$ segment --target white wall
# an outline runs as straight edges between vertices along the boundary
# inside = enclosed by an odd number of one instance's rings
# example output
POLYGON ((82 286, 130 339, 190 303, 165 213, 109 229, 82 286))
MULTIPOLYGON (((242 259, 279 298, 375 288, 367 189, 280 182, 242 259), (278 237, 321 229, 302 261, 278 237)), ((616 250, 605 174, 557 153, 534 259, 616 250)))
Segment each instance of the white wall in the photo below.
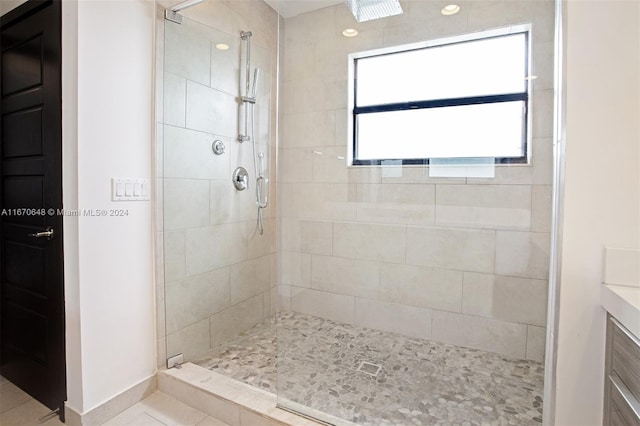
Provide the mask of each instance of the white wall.
MULTIPOLYGON (((77 174, 78 208, 83 209, 127 209, 127 217, 80 217, 78 224, 78 249, 83 401, 78 408, 86 412, 155 373, 155 344, 152 272, 151 207, 149 202, 110 202, 110 177, 134 177, 151 178, 153 49, 153 2, 144 0, 114 1, 78 1, 78 55, 77 69, 78 81, 77 174)), ((65 187, 73 188, 74 183, 66 181, 65 187)))
POLYGON ((565 3, 566 25, 566 158, 564 223, 562 245, 557 371, 556 425, 593 425, 602 423, 605 313, 600 306, 603 246, 638 248, 640 244, 639 112, 640 44, 639 22, 640 12, 638 1, 569 1, 565 3))
MULTIPOLYGON (((150 178, 152 152, 153 2, 148 0, 108 1, 63 1, 63 201, 65 209, 127 209, 127 217, 66 217, 64 223, 67 383, 68 405, 80 413, 85 413, 155 373, 155 320, 152 275, 151 210, 149 202, 110 202, 110 177, 135 177, 150 178)), ((0 15, 20 5, 25 0, 0 0, 0 15)))

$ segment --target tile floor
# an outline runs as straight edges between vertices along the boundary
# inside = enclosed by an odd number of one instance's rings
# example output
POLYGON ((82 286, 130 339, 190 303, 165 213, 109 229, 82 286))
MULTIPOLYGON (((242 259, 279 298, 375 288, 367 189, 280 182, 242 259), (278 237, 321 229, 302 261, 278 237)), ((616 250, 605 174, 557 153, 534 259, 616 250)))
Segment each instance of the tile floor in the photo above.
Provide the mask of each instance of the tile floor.
MULTIPOLYGON (((479 425, 538 425, 542 420, 543 364, 532 361, 512 359, 501 355, 373 330, 300 314, 281 313, 274 325, 266 321, 243 334, 241 338, 214 350, 194 363, 273 393, 277 388, 280 403, 294 402, 363 425, 423 425, 446 424, 479 425), (380 367, 375 375, 358 370, 365 361, 380 367)), ((376 373, 377 367, 372 367, 371 373, 376 373)))
POLYGON ((5 426, 31 426, 40 424, 47 426, 64 425, 56 416, 43 423, 38 423, 39 419, 49 413, 50 409, 41 404, 5 378, 0 376, 0 425, 5 426))
MULTIPOLYGON (((160 392, 155 392, 145 399, 107 422, 104 426, 228 426, 228 425, 167 395, 160 392)), ((39 423, 38 419, 48 413, 50 410, 4 378, 0 377, 0 426, 60 426, 64 425, 56 416, 43 423, 39 423)))

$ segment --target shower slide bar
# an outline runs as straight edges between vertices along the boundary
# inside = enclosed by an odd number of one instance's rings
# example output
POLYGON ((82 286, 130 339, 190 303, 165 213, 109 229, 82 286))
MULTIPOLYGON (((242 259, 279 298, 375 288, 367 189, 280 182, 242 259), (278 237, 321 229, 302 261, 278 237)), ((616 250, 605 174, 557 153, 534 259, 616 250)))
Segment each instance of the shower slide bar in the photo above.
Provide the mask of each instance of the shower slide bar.
POLYGON ((260 235, 264 234, 263 217, 263 209, 267 208, 268 204, 269 190, 269 179, 265 175, 264 152, 257 152, 257 141, 255 129, 255 110, 260 70, 256 67, 253 74, 253 79, 252 84, 250 79, 251 73, 251 43, 252 31, 242 31, 240 35, 246 46, 245 71, 245 93, 238 98, 244 108, 244 133, 238 134, 238 141, 241 143, 248 141, 252 141, 253 159, 253 164, 256 186, 255 191, 257 211, 257 227, 260 235))

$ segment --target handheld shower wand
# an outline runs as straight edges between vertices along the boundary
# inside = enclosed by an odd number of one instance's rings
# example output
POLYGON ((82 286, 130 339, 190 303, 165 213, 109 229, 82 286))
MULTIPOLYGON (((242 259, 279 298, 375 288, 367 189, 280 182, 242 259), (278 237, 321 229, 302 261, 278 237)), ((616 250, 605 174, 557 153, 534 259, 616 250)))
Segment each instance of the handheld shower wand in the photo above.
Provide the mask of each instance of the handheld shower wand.
POLYGON ((263 220, 263 209, 267 208, 269 193, 269 179, 265 176, 264 163, 264 152, 257 153, 257 139, 255 133, 255 106, 257 97, 260 69, 256 67, 254 70, 252 84, 250 80, 250 73, 251 69, 250 62, 250 38, 253 34, 249 31, 243 31, 240 38, 246 42, 245 96, 241 95, 240 99, 244 107, 245 113, 244 127, 245 131, 244 134, 239 134, 238 139, 239 142, 252 141, 253 157, 253 163, 256 182, 256 192, 257 218, 258 230, 261 235, 264 233, 263 220))

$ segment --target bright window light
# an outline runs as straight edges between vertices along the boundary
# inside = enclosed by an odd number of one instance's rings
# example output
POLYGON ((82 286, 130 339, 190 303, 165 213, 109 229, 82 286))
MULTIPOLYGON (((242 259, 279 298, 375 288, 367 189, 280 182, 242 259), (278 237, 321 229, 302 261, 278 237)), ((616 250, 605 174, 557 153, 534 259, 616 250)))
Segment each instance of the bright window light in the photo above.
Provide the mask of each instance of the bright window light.
POLYGON ((428 163, 428 158, 465 158, 474 157, 495 158, 497 162, 527 162, 526 138, 527 134, 528 75, 528 31, 498 35, 494 32, 481 39, 476 33, 471 40, 445 43, 434 46, 362 56, 354 58, 353 105, 352 117, 354 133, 353 164, 380 164, 387 159, 402 160, 408 163, 428 163))

